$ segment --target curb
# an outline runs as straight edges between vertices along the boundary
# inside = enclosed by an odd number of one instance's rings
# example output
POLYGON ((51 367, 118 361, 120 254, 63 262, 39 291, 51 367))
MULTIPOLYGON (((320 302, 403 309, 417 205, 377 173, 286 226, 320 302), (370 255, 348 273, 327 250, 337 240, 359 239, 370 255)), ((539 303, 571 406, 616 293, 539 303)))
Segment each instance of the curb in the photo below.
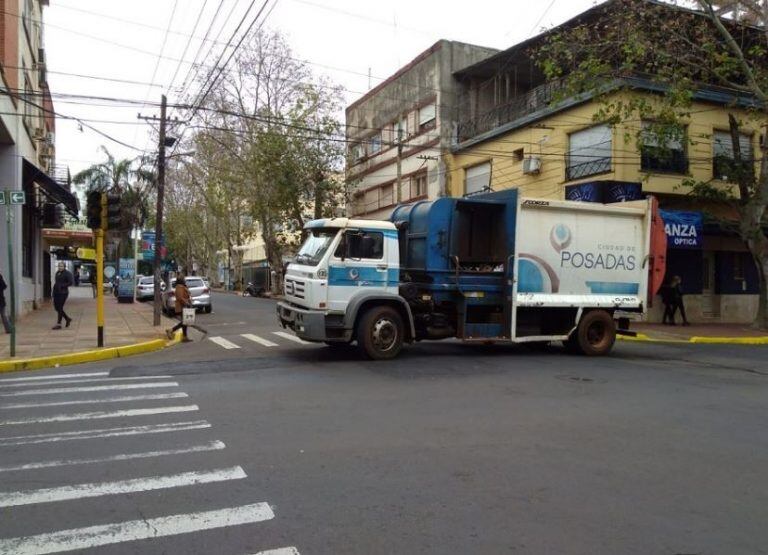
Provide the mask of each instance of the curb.
POLYGON ((0 373, 4 373, 40 369, 92 362, 143 354, 160 350, 179 343, 181 332, 177 332, 173 340, 157 339, 135 344, 56 355, 22 359, 15 359, 0 361, 0 373))
POLYGON ((626 336, 617 336, 617 339, 625 341, 661 343, 686 344, 723 344, 746 345, 768 345, 768 336, 742 337, 720 337, 698 336, 693 336, 688 339, 670 339, 654 338, 644 334, 638 333, 636 337, 626 336))

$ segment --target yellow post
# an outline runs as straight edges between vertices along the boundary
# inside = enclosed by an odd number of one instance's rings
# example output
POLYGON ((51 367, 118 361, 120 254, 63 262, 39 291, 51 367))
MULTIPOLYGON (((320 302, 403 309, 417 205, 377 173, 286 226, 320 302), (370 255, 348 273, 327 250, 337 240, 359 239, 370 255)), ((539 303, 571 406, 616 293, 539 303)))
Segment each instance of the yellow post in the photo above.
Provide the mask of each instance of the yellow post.
POLYGON ((104 347, 104 297, 103 288, 104 254, 104 229, 107 223, 107 209, 106 194, 101 194, 101 228, 95 230, 96 244, 96 262, 97 284, 97 347, 104 347))

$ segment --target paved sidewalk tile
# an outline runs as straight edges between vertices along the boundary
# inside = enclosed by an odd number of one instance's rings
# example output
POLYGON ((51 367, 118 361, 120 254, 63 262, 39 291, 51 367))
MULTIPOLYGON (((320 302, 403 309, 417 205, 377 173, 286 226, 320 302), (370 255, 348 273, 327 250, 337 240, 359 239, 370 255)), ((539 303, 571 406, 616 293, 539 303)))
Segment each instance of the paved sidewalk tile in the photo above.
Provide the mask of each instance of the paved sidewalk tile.
MULTIPOLYGON (((56 323, 56 314, 50 301, 46 302, 41 308, 21 318, 17 323, 16 359, 67 353, 97 349, 96 301, 89 285, 70 288, 70 295, 65 306, 65 311, 73 320, 69 328, 64 327, 60 330, 51 329, 56 323)), ((160 328, 152 327, 153 315, 152 303, 139 302, 133 303, 118 303, 114 296, 105 296, 104 304, 105 312, 105 347, 113 347, 148 341, 165 337, 164 330, 175 323, 163 315, 160 328)), ((10 336, 0 334, 0 359, 10 359, 10 336)))
POLYGON ((768 336, 768 330, 755 329, 748 325, 742 324, 695 324, 688 326, 677 325, 673 326, 660 324, 636 323, 631 326, 631 330, 647 335, 652 338, 665 339, 688 340, 692 337, 711 337, 730 338, 753 337, 763 337, 768 336))

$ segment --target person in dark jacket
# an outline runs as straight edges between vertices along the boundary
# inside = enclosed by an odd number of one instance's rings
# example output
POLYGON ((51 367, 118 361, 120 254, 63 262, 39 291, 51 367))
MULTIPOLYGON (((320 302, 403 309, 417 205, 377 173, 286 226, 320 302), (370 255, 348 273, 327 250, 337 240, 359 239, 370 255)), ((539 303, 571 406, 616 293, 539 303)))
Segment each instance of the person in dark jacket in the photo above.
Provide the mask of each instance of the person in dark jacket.
POLYGON ((64 305, 68 297, 69 289, 74 283, 74 279, 72 273, 66 269, 64 262, 58 262, 58 270, 55 275, 53 289, 53 301, 54 307, 57 313, 57 323, 52 329, 57 330, 62 328, 61 324, 63 318, 66 322, 66 327, 70 326, 72 319, 64 312, 64 305))
POLYGON ((166 330, 166 334, 169 339, 173 339, 173 335, 178 329, 182 330, 183 337, 182 341, 186 342, 191 341, 187 335, 187 327, 183 322, 183 309, 192 306, 191 297, 189 290, 186 286, 184 276, 180 274, 177 277, 174 291, 175 301, 175 313, 180 322, 172 328, 166 330))
POLYGON ((674 325, 674 316, 675 308, 672 299, 672 291, 671 282, 665 282, 660 289, 660 293, 663 305, 664 305, 663 320, 663 325, 674 325))
POLYGON ((671 324, 675 326, 674 318, 677 310, 679 310, 682 318, 682 325, 686 326, 690 325, 687 319, 683 299, 684 294, 681 283, 682 283, 680 276, 674 276, 670 285, 671 293, 672 312, 671 313, 671 324))
POLYGON ((6 308, 5 289, 8 287, 1 273, 0 276, 0 317, 2 320, 3 325, 6 334, 11 333, 11 325, 6 314, 6 308))

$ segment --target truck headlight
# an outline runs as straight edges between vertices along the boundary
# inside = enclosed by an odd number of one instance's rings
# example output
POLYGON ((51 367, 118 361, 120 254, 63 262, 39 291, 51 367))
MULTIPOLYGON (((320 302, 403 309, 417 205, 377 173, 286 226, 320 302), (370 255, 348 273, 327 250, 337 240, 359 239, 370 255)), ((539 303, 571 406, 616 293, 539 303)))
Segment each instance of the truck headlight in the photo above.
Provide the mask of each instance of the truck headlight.
POLYGON ((323 279, 327 278, 327 270, 323 269, 319 269, 316 274, 318 279, 323 279))

